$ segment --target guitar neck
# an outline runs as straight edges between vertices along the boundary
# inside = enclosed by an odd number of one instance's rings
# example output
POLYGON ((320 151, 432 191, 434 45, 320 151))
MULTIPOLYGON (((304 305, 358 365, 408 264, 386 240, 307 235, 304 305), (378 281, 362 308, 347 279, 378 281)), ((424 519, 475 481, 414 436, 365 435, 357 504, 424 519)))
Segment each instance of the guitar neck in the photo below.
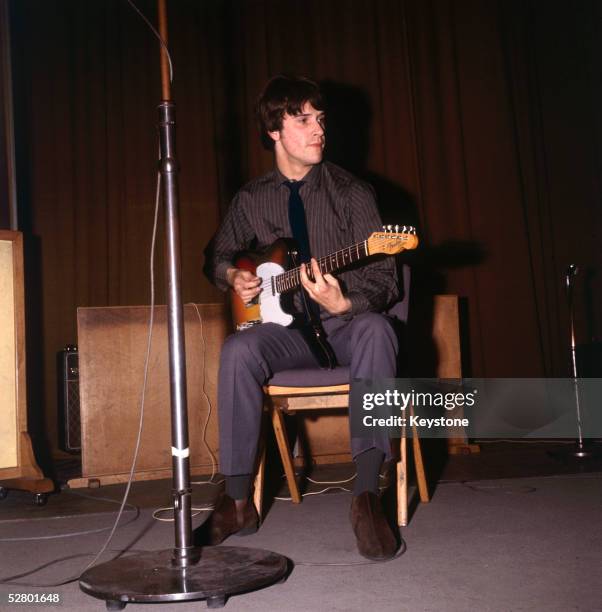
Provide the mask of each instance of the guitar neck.
MULTIPOLYGON (((332 273, 353 263, 361 260, 369 256, 367 240, 360 242, 332 253, 317 260, 318 265, 322 274, 332 273)), ((300 267, 295 267, 272 278, 278 293, 285 293, 299 287, 301 283, 300 276, 300 267)), ((311 269, 308 265, 307 270, 308 276, 311 280, 315 280, 311 269)))

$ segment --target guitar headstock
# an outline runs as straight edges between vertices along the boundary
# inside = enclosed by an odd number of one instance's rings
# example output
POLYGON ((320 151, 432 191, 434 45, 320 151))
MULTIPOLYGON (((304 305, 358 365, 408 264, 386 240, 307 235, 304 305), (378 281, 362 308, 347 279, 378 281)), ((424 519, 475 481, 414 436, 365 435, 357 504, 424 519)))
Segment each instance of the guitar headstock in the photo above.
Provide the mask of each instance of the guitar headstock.
POLYGON ((405 250, 415 249, 419 243, 415 227, 409 226, 388 225, 383 227, 382 231, 372 233, 367 242, 369 255, 381 253, 389 255, 393 255, 405 250))

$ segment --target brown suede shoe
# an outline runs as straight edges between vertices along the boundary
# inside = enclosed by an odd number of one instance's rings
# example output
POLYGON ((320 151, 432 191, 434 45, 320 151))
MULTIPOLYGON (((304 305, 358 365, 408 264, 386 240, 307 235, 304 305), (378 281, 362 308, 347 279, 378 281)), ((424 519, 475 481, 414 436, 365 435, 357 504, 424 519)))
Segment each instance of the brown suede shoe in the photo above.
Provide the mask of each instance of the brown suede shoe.
POLYGON ((215 545, 219 544, 232 534, 249 535, 257 531, 259 520, 254 504, 249 499, 238 507, 234 499, 222 492, 216 500, 213 512, 210 516, 194 533, 194 539, 195 545, 215 545))
POLYGON ((371 491, 365 491, 359 495, 352 498, 350 513, 350 520, 356 537, 359 553, 366 558, 373 560, 383 560, 393 558, 397 549, 397 542, 383 512, 379 497, 371 491))

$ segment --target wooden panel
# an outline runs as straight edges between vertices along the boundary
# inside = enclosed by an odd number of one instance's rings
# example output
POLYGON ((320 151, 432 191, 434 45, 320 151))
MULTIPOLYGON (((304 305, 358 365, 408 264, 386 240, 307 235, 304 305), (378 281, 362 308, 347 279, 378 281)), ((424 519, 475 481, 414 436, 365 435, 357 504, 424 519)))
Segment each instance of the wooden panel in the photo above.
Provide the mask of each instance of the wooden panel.
POLYGON ((304 431, 311 456, 315 463, 319 464, 351 461, 349 421, 347 410, 342 410, 337 414, 301 413, 299 419, 303 423, 304 431))
MULTIPOLYGON (((433 337, 438 357, 437 368, 437 377, 451 379, 462 379, 458 296, 454 295, 437 295, 434 302, 433 337)), ((469 444, 463 427, 448 428, 447 446, 450 454, 462 454, 479 453, 480 447, 476 444, 469 444)), ((463 409, 457 409, 456 417, 463 417, 463 409)))
POLYGON ((22 489, 40 493, 51 491, 54 486, 51 480, 44 477, 36 462, 27 426, 26 366, 23 238, 19 232, 0 230, 0 323, 0 457, 0 484, 6 488, 22 489))
MULTIPOLYGON (((128 473, 131 465, 138 427, 150 308, 146 306, 134 307, 78 308, 78 337, 80 365, 80 395, 82 430, 82 471, 85 478, 128 473)), ((199 304, 197 308, 190 304, 184 307, 187 374, 188 410, 190 432, 191 466, 211 469, 211 457, 202 442, 202 431, 209 409, 211 413, 206 433, 206 440, 212 450, 217 452, 217 374, 221 347, 228 332, 228 317, 223 304, 199 304)), ((156 311, 145 403, 144 427, 136 472, 154 472, 171 468, 171 440, 166 306, 157 306, 156 311)))
POLYGON ((436 295, 434 301, 433 326, 432 338, 435 344, 438 358, 437 363, 437 377, 442 378, 450 378, 454 379, 462 377, 459 325, 458 295, 436 295))
POLYGON ((14 267, 13 242, 9 240, 0 240, 0 390, 0 461, 0 468, 15 468, 18 464, 17 433, 18 429, 17 416, 17 384, 15 316, 14 267))
MULTIPOLYGON (((102 482, 119 481, 115 476, 129 472, 138 426, 139 406, 146 345, 149 307, 83 308, 78 310, 78 326, 80 362, 80 384, 82 420, 82 450, 84 485, 87 479, 99 478, 102 482)), ((217 374, 222 343, 229 332, 230 316, 228 309, 222 304, 198 305, 203 321, 206 349, 203 355, 200 325, 196 311, 192 305, 185 306, 188 398, 191 450, 191 464, 195 472, 211 470, 210 457, 202 443, 202 426, 207 415, 208 403, 201 391, 203 368, 205 372, 205 388, 213 409, 207 430, 207 440, 213 451, 217 454, 217 374)), ((146 403, 145 427, 137 467, 138 478, 168 477, 171 464, 166 309, 158 306, 157 310, 146 403)), ((302 416, 309 449, 315 462, 350 461, 348 417, 344 411, 333 410, 321 415, 308 413, 302 416)), ((457 296, 436 296, 434 304, 433 338, 438 354, 438 373, 440 377, 461 378, 457 296)))

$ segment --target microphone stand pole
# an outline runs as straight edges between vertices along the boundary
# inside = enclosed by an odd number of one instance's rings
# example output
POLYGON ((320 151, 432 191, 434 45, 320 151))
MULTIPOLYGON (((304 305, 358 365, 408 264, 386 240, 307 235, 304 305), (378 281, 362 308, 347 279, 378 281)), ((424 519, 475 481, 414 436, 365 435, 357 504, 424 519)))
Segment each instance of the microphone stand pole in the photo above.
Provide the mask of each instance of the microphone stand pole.
POLYGON ((572 281, 578 272, 578 268, 575 264, 571 264, 567 270, 565 279, 568 305, 569 309, 570 339, 570 345, 571 361, 573 380, 578 438, 576 442, 576 447, 571 451, 575 457, 584 458, 588 456, 587 452, 584 445, 582 432, 581 413, 580 400, 576 354, 576 346, 574 316, 573 285, 572 281))
MULTIPOLYGON (((191 499, 187 402, 186 365, 182 300, 181 295, 181 248, 178 198, 177 163, 175 147, 175 106, 171 100, 171 87, 168 60, 165 50, 161 46, 161 63, 162 101, 159 106, 160 169, 165 210, 165 231, 166 249, 165 266, 168 303, 168 326, 172 451, 173 496, 175 536, 174 562, 184 567, 199 560, 199 551, 192 548, 191 499)), ((166 4, 164 0, 158 2, 159 20, 159 32, 166 45, 168 40, 166 4)))
MULTIPOLYGON (((228 596, 264 587, 284 578, 288 569, 287 558, 272 552, 259 549, 227 547, 195 547, 192 541, 191 514, 190 457, 188 427, 184 330, 181 294, 180 229, 178 205, 177 164, 175 149, 175 106, 171 100, 168 58, 165 49, 161 47, 162 102, 158 106, 159 115, 160 166, 165 210, 166 272, 168 303, 168 329, 171 417, 174 524, 175 528, 175 545, 173 549, 147 552, 120 558, 95 566, 84 572, 80 578, 80 588, 90 595, 105 600, 108 610, 121 610, 130 602, 161 602, 206 599, 209 608, 223 607, 228 596)), ((167 44, 167 23, 166 0, 158 0, 159 29, 162 40, 167 44)))
POLYGON ((565 284, 569 314, 570 344, 571 364, 574 394, 577 429, 577 438, 574 445, 559 451, 554 451, 549 454, 557 459, 566 460, 570 459, 582 461, 595 458, 598 454, 590 445, 585 443, 583 438, 582 429, 579 383, 576 353, 576 342, 574 318, 573 281, 579 270, 576 264, 572 264, 568 266, 565 275, 565 284))

